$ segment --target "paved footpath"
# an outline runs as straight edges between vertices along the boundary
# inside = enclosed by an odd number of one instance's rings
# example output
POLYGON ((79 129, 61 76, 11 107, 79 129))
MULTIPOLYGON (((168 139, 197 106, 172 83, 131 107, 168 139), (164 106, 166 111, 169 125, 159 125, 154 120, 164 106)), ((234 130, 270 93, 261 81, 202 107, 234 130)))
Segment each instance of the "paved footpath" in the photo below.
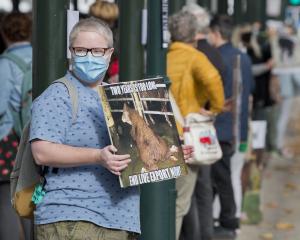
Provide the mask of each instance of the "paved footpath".
POLYGON ((270 160, 267 167, 264 172, 261 195, 262 208, 263 214, 263 221, 258 225, 242 225, 241 232, 236 240, 300 240, 300 157, 288 160, 280 157, 277 155, 273 155, 270 160))

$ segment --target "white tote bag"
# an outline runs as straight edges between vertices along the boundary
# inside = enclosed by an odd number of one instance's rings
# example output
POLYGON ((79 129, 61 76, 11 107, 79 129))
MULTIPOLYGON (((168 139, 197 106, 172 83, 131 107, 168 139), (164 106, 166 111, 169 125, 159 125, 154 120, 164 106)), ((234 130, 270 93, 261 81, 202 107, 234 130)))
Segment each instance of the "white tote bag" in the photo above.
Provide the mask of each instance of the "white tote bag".
POLYGON ((185 119, 185 123, 183 128, 184 134, 184 141, 185 145, 190 145, 194 147, 193 158, 188 163, 199 165, 208 164, 212 164, 222 158, 222 151, 217 138, 216 131, 211 118, 197 113, 189 113, 185 119))
POLYGON ((187 161, 188 163, 196 165, 207 165, 212 164, 222 158, 222 152, 217 136, 215 128, 213 124, 213 119, 209 117, 202 115, 198 113, 189 113, 184 119, 182 116, 173 96, 169 90, 169 96, 175 118, 183 127, 184 144, 187 145, 193 146, 194 150, 193 157, 187 161))

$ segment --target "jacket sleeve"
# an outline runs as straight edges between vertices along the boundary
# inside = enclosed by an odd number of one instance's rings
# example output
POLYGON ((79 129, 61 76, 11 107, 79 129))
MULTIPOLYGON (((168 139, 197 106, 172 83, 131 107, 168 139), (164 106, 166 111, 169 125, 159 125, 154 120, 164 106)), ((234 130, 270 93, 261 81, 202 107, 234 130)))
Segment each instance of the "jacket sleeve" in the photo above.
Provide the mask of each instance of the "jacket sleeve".
POLYGON ((224 103, 224 91, 222 82, 221 77, 218 71, 217 70, 208 59, 205 55, 200 53, 196 57, 196 58, 193 62, 193 76, 195 80, 196 81, 202 86, 204 87, 205 94, 210 104, 210 110, 215 113, 218 113, 222 111, 224 103))
POLYGON ((248 56, 249 55, 243 54, 241 57, 241 66, 242 80, 243 88, 242 93, 241 114, 241 118, 240 128, 241 126, 240 132, 241 136, 240 137, 241 142, 245 142, 247 141, 248 133, 248 124, 249 118, 248 120, 249 112, 249 99, 251 92, 252 89, 254 85, 254 81, 252 71, 251 65, 251 61, 248 56))

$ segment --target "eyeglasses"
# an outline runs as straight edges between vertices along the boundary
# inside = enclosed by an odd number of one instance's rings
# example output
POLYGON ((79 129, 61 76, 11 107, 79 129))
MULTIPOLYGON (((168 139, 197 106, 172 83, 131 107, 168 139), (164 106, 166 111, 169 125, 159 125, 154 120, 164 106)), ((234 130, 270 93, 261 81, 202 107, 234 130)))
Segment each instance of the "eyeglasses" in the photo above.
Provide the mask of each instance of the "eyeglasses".
POLYGON ((95 57, 100 57, 104 56, 107 50, 112 49, 110 48, 91 48, 91 49, 80 47, 74 47, 72 48, 75 55, 79 57, 83 57, 87 55, 88 52, 92 52, 90 53, 95 57))

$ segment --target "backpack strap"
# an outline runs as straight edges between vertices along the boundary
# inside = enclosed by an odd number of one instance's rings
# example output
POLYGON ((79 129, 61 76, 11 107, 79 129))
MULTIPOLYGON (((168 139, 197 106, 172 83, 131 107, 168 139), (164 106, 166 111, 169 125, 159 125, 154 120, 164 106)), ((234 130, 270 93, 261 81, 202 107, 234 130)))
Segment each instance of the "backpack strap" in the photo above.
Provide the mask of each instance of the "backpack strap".
MULTIPOLYGON (((78 111, 78 92, 76 88, 73 83, 66 78, 67 77, 63 77, 61 78, 56 80, 51 83, 51 84, 58 83, 64 84, 67 89, 68 90, 71 101, 72 115, 72 120, 73 124, 76 120, 78 111)), ((44 176, 48 173, 49 169, 49 167, 44 165, 43 170, 41 175, 44 176)), ((57 174, 58 172, 58 168, 52 168, 52 173, 57 174)), ((43 185, 47 184, 46 183, 46 179, 44 177, 44 181, 43 185)))
POLYGON ((78 111, 78 92, 76 88, 72 82, 67 79, 65 78, 67 77, 63 77, 61 78, 56 80, 51 83, 60 83, 64 84, 67 89, 68 90, 71 101, 72 113, 72 118, 73 124, 76 120, 78 111))
POLYGON ((173 112, 175 119, 183 128, 184 124, 184 120, 183 116, 182 116, 179 108, 172 93, 171 92, 170 88, 169 91, 169 97, 173 112))
POLYGON ((16 55, 16 54, 6 52, 1 55, 1 58, 6 58, 15 63, 22 71, 22 72, 26 72, 28 68, 31 65, 29 64, 28 64, 21 58, 16 55))

